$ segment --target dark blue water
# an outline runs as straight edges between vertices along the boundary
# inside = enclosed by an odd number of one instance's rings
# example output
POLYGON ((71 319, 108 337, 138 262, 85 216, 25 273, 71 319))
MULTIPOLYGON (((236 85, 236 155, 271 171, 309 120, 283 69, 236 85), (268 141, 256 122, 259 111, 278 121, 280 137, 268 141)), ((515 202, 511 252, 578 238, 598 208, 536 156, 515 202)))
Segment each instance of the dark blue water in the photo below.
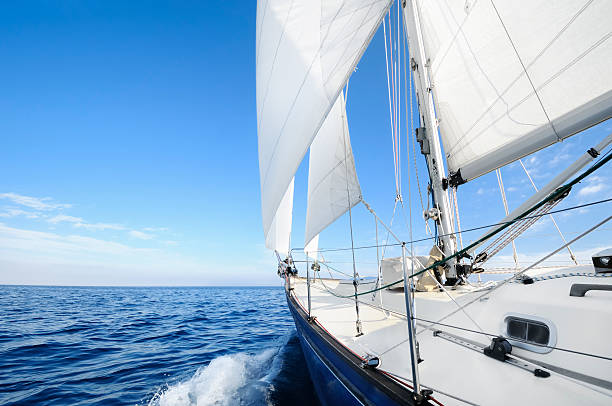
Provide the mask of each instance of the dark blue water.
POLYGON ((0 404, 93 405, 303 405, 317 404, 282 288, 133 288, 0 286, 0 404))

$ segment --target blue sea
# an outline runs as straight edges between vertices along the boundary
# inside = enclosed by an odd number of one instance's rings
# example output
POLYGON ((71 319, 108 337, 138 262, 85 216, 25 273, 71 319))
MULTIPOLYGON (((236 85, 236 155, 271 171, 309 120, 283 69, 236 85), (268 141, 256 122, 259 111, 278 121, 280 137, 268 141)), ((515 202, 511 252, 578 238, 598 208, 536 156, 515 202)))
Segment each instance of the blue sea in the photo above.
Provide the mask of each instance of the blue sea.
POLYGON ((169 287, 164 288, 0 286, 0 405, 311 405, 317 402, 282 288, 169 287))

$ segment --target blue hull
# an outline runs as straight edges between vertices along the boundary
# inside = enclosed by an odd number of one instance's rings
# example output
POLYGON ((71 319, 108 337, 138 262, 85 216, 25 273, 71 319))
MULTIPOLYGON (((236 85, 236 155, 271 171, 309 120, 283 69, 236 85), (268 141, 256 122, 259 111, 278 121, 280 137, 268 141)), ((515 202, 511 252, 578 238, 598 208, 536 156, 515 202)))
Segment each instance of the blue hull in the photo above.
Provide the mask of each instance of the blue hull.
POLYGON ((413 405, 412 392, 376 370, 360 368, 361 359, 344 347, 328 333, 315 323, 309 322, 306 313, 291 295, 287 294, 287 301, 296 325, 297 332, 310 374, 319 399, 323 405, 413 405))

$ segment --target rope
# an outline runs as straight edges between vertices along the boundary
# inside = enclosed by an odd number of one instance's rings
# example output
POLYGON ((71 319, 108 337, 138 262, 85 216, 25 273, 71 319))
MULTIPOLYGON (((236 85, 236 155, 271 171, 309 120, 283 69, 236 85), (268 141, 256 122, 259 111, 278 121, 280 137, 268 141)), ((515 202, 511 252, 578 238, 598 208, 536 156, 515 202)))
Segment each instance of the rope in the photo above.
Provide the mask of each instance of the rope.
MULTIPOLYGON (((505 285, 505 284, 510 282, 519 276, 543 262, 547 259, 564 249, 569 244, 577 241, 594 230, 607 222, 612 219, 612 216, 609 216, 597 224, 573 239, 570 243, 562 245, 562 246, 549 254, 545 256, 531 265, 525 268, 521 271, 516 273, 511 277, 494 286, 488 291, 463 305, 462 307, 464 308, 485 297, 489 295, 494 291, 505 285)), ((444 320, 447 318, 458 312, 460 310, 456 310, 437 320, 440 321, 444 320)), ((424 330, 419 333, 416 334, 421 334, 424 330)))
MULTIPOLYGON (((522 159, 519 159, 519 162, 523 169, 530 182, 536 193, 538 192, 538 189, 533 180, 522 161, 522 159)), ((564 243, 566 243, 567 242, 564 236, 556 222, 554 216, 551 215, 550 217, 560 236, 564 243)), ((573 252, 572 251, 570 246, 568 246, 567 249, 569 253, 570 257, 577 266, 578 262, 573 252)))
MULTIPOLYGON (((411 279, 429 270, 445 264, 448 260, 462 256, 472 248, 503 230, 541 207, 550 201, 558 198, 570 190, 572 186, 579 182, 609 161, 612 157, 612 155, 608 155, 572 181, 565 185, 559 188, 542 201, 515 218, 514 220, 508 222, 499 228, 490 232, 475 242, 469 245, 465 248, 438 261, 418 272, 410 274, 411 279)), ((572 240, 573 243, 593 230, 611 219, 612 216, 607 218, 602 222, 572 240)), ((544 259, 516 274, 515 277, 543 261, 559 251, 556 251, 544 257, 544 259)), ((388 288, 403 282, 403 278, 400 280, 384 285, 377 290, 388 288)), ((360 295, 374 292, 371 290, 358 294, 360 295)), ((569 245, 565 244, 562 249, 569 245)))
MULTIPOLYGON (((347 158, 347 153, 346 132, 343 131, 344 153, 345 170, 346 188, 349 217, 350 232, 352 253, 353 279, 355 298, 356 320, 356 325, 357 335, 361 335, 361 326, 357 296, 358 291, 357 274, 355 262, 354 237, 353 234, 352 219, 351 198, 350 196, 348 171, 347 158)), ((348 81, 346 86, 348 91, 348 81)))
POLYGON ((461 249, 463 249, 463 244, 461 227, 459 213, 458 205, 457 192, 457 188, 455 187, 451 189, 451 193, 453 197, 455 212, 456 210, 457 230, 457 234, 459 235, 460 245, 461 249))
MULTIPOLYGON (((605 203, 612 202, 612 198, 608 198, 600 200, 556 210, 546 213, 523 217, 523 219, 538 218, 548 215, 560 213, 605 203)), ((517 219, 504 222, 494 223, 464 230, 465 233, 513 223, 517 219)), ((349 247, 345 248, 334 248, 318 250, 317 253, 326 252, 344 251, 352 249, 349 247)), ((435 237, 428 237, 405 242, 406 244, 427 241, 432 239, 435 237)), ((376 248, 378 245, 370 245, 366 246, 362 246, 354 247, 355 250, 376 248)), ((385 245, 383 244, 379 245, 380 247, 389 246, 401 246, 402 242, 398 239, 401 242, 385 245)), ((292 248, 292 251, 301 251, 305 248, 292 248)), ((441 234, 440 237, 442 237, 449 234, 441 234)), ((381 222, 381 224, 385 224, 381 222)))
MULTIPOLYGON (((410 123, 410 130, 407 136, 408 140, 408 144, 410 144, 409 140, 415 127, 414 125, 413 102, 413 92, 412 87, 413 81, 412 70, 410 70, 410 74, 407 76, 406 69, 407 64, 405 58, 406 54, 408 53, 406 49, 407 37, 406 25, 404 23, 404 34, 403 36, 404 40, 403 44, 404 52, 404 83, 405 87, 408 82, 408 93, 405 88, 405 94, 409 93, 410 123)), ((422 211, 425 212, 425 211, 418 173, 416 143, 412 142, 413 159, 417 188, 419 195, 419 199, 422 211)), ((432 235, 429 225, 429 221, 428 217, 425 221, 425 229, 427 234, 432 235)), ((410 156, 408 152, 408 161, 410 156)))
MULTIPOLYGON (((535 277, 529 277, 534 282, 570 277, 582 276, 583 277, 606 278, 612 277, 612 274, 595 273, 579 272, 570 272, 572 273, 567 273, 551 275, 535 277)), ((513 283, 524 283, 521 279, 516 279, 510 282, 513 283)))
MULTIPOLYGON (((514 243, 514 240, 531 226, 538 221, 540 217, 533 217, 529 219, 522 219, 513 224, 503 233, 492 242, 477 255, 472 263, 477 264, 481 265, 499 252, 511 242, 514 243)), ((560 202, 563 197, 562 195, 558 200, 551 201, 545 204, 536 211, 536 214, 544 215, 560 202)), ((518 260, 516 256, 514 258, 515 265, 518 269, 518 260)))
MULTIPOLYGON (((509 214, 509 210, 502 178, 501 174, 501 170, 498 168, 496 171, 497 178, 500 191, 503 203, 506 216, 510 215, 509 214)), ((513 252, 513 257, 517 270, 519 267, 519 265, 517 252, 515 242, 516 237, 521 233, 513 235, 511 241, 513 252)), ((527 225, 528 228, 531 224, 527 225)), ((502 246, 500 249, 504 247, 502 246)))

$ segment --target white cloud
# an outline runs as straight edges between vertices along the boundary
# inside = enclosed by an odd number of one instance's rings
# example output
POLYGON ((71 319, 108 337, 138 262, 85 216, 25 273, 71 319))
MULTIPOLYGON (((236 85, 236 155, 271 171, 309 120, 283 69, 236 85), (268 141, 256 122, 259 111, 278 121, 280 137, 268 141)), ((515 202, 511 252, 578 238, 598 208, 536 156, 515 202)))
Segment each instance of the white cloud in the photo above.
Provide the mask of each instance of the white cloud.
POLYGON ((265 266, 256 266, 251 263, 244 269, 240 267, 232 268, 231 272, 220 273, 215 271, 221 265, 195 258, 191 258, 172 251, 170 249, 138 248, 122 243, 77 235, 66 236, 54 233, 13 228, 0 223, 0 283, 47 285, 136 285, 140 286, 163 285, 227 285, 236 282, 236 273, 248 274, 251 279, 239 279, 238 283, 276 285, 278 280, 270 265, 272 261, 267 253, 265 266))
POLYGON ((73 205, 68 204, 52 203, 50 197, 39 198, 28 196, 21 195, 14 193, 0 193, 0 198, 10 200, 14 203, 37 210, 45 211, 62 209, 69 208, 73 205))
POLYGON ((168 228, 164 227, 146 227, 142 230, 149 232, 159 232, 168 231, 168 228))
POLYGON ((124 230, 127 228, 122 225, 117 224, 101 223, 90 223, 86 222, 83 218, 61 214, 50 218, 47 220, 49 223, 56 224, 62 222, 73 223, 74 228, 81 228, 93 231, 108 230, 124 230))
POLYGON ((604 183, 598 183, 600 184, 595 184, 586 186, 581 189, 580 190, 578 194, 580 196, 585 196, 589 195, 594 194, 601 191, 604 187, 604 183))
POLYGON ((151 234, 150 234, 135 230, 128 231, 130 236, 135 238, 145 240, 149 240, 153 238, 154 236, 151 234))
POLYGON ((588 184, 579 190, 578 196, 586 196, 590 195, 595 194, 604 190, 605 184, 605 180, 598 176, 593 176, 588 180, 588 184))
POLYGON ((77 228, 83 228, 89 230, 95 231, 110 230, 124 230, 127 228, 124 226, 119 224, 99 223, 92 223, 80 222, 73 225, 77 228))
POLYGON ((79 223, 84 222, 82 218, 66 215, 61 214, 50 218, 47 220, 49 223, 56 224, 62 222, 79 223))
POLYGON ((7 208, 4 212, 0 213, 0 217, 9 218, 18 216, 22 215, 28 218, 38 218, 39 214, 34 212, 24 211, 26 210, 11 208, 7 208))
POLYGON ((81 258, 85 255, 94 253, 108 255, 119 255, 129 253, 145 252, 147 250, 133 248, 116 242, 102 240, 84 236, 74 235, 64 236, 54 233, 13 228, 0 223, 0 246, 4 250, 12 252, 15 256, 20 257, 19 252, 34 252, 40 255, 47 256, 47 255, 66 260, 70 260, 70 258, 81 258))

